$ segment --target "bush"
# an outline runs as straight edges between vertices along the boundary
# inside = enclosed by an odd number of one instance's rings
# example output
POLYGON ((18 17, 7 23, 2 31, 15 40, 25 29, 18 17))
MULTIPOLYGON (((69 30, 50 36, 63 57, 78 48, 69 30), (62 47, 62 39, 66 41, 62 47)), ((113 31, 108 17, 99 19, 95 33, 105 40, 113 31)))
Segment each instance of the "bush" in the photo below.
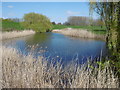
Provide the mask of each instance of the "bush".
POLYGON ((36 32, 45 32, 49 31, 52 27, 52 24, 49 19, 45 16, 40 14, 34 13, 27 13, 29 14, 25 14, 24 17, 24 22, 21 23, 28 29, 32 29, 36 32))

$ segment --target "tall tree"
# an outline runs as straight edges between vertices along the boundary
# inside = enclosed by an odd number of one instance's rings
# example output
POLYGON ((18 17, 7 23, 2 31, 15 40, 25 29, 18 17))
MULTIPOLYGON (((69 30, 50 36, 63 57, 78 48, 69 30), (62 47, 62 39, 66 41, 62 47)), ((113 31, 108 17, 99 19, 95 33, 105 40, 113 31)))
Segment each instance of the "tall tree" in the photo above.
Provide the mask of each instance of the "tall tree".
POLYGON ((120 60, 120 26, 119 28, 120 22, 120 1, 118 2, 90 2, 90 9, 92 13, 93 13, 92 9, 93 10, 101 16, 101 18, 104 22, 106 26, 107 30, 107 39, 106 37, 107 41, 107 44, 109 48, 112 53, 112 57, 113 56, 112 58, 116 58, 114 59, 120 60))
POLYGON ((79 16, 71 16, 69 17, 67 22, 71 25, 75 25, 80 26, 78 25, 82 26, 86 26, 89 25, 89 20, 91 20, 87 17, 79 16))

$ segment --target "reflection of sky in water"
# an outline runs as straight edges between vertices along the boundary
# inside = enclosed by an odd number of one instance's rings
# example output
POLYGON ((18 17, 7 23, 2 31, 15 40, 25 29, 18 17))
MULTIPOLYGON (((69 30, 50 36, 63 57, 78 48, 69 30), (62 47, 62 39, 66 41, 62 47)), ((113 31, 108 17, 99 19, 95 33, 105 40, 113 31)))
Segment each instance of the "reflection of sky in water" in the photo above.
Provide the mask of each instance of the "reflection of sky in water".
POLYGON ((19 50, 21 53, 26 55, 31 52, 34 53, 34 56, 40 56, 41 54, 41 53, 38 52, 42 52, 42 54, 43 55, 46 57, 49 57, 49 59, 54 58, 58 59, 62 58, 63 63, 64 62, 67 62, 73 60, 74 58, 78 58, 80 62, 83 62, 87 59, 84 59, 88 57, 92 57, 94 58, 99 56, 102 49, 103 54, 105 54, 106 48, 105 49, 106 45, 105 42, 100 40, 86 39, 74 38, 70 37, 55 33, 43 33, 41 34, 37 34, 30 36, 19 38, 17 38, 3 42, 3 44, 8 46, 13 47, 19 50), (32 45, 33 47, 33 48, 31 47, 32 45))

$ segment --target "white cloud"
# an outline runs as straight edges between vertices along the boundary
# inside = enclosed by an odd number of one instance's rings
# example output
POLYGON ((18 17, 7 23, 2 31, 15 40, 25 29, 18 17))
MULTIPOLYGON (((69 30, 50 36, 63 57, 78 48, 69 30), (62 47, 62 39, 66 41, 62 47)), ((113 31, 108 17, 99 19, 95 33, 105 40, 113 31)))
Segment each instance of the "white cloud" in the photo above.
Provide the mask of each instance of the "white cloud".
POLYGON ((2 17, 3 19, 7 19, 9 17, 2 17))
POLYGON ((79 12, 67 11, 67 15, 69 16, 78 15, 81 13, 79 12))
POLYGON ((15 6, 10 5, 6 7, 10 8, 13 8, 15 6))

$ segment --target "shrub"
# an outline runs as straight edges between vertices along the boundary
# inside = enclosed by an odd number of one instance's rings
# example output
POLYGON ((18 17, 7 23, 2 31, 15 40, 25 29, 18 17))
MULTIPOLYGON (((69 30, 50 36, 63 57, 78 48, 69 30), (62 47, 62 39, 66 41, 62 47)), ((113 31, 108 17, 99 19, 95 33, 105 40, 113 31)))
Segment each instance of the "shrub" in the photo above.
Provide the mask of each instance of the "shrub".
POLYGON ((21 23, 28 29, 32 29, 36 32, 45 32, 51 29, 52 28, 52 24, 49 19, 45 16, 40 14, 34 13, 27 13, 29 14, 25 14, 24 17, 24 22, 21 23))

